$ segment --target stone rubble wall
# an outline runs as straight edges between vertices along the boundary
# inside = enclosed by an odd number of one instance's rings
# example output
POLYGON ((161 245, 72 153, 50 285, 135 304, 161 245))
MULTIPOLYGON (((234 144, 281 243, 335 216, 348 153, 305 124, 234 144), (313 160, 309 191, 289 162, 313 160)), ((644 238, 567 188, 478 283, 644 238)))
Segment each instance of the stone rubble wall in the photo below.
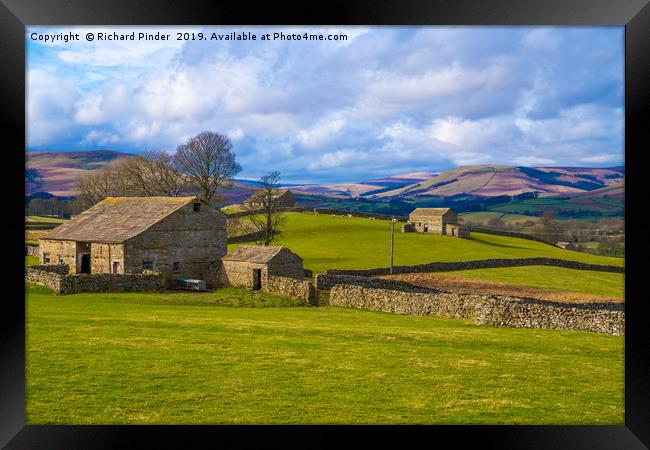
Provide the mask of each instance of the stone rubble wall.
MULTIPOLYGON (((228 219, 235 218, 243 217, 257 214, 263 211, 260 209, 255 210, 247 210, 231 213, 226 214, 228 219)), ((278 207, 277 210, 283 212, 302 212, 306 210, 304 207, 278 207)))
POLYGON ((61 281, 64 276, 68 276, 68 271, 69 269, 67 265, 35 265, 33 266, 25 266, 25 282, 45 287, 57 293, 61 293, 61 281))
POLYGON ((300 300, 305 305, 314 305, 316 302, 316 292, 314 287, 307 279, 301 280, 287 277, 277 276, 269 276, 267 283, 263 286, 263 290, 272 294, 281 295, 295 298, 300 300))
POLYGON ((118 292, 151 291, 160 291, 164 289, 164 280, 161 274, 67 274, 68 267, 63 265, 49 265, 45 266, 29 266, 25 268, 25 282, 49 288, 58 294, 70 294, 84 292, 118 292))
POLYGON ((485 324, 500 327, 531 328, 546 328, 564 330, 578 330, 620 335, 624 335, 624 313, 622 305, 596 304, 570 304, 546 302, 512 297, 459 294, 443 292, 412 292, 348 284, 336 284, 331 289, 328 303, 332 305, 359 308, 410 315, 426 315, 474 320, 476 324, 485 324))
POLYGON ((469 230, 471 232, 476 232, 496 235, 513 237, 518 238, 531 240, 548 244, 560 248, 556 243, 528 234, 513 231, 501 230, 474 225, 468 224, 464 224, 469 230))
POLYGON ((354 285, 356 286, 374 288, 389 289, 407 292, 419 292, 428 293, 441 291, 430 288, 418 286, 406 282, 395 280, 390 280, 370 278, 364 276, 346 275, 332 275, 328 274, 317 274, 315 277, 315 287, 319 290, 331 290, 333 286, 340 284, 354 285))
POLYGON ((369 212, 353 211, 342 210, 323 208, 314 208, 309 211, 315 211, 321 214, 325 214, 341 216, 348 216, 364 218, 374 218, 380 220, 390 220, 394 218, 399 222, 408 222, 408 217, 397 215, 393 215, 381 214, 369 212))
MULTIPOLYGON (((552 258, 540 257, 536 258, 487 259, 467 261, 449 262, 435 262, 417 265, 407 266, 394 266, 393 273, 416 273, 433 272, 456 271, 472 269, 510 267, 541 265, 553 266, 573 269, 621 273, 625 272, 624 266, 614 266, 591 264, 552 258)), ((390 268, 383 268, 352 270, 328 270, 325 274, 332 275, 344 275, 365 276, 386 275, 390 274, 390 268)))

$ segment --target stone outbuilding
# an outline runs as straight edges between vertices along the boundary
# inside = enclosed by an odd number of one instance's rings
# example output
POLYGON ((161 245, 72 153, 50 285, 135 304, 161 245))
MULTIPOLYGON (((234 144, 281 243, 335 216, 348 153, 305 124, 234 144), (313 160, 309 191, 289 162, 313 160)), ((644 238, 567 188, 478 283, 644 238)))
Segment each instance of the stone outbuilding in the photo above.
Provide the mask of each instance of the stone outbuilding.
POLYGON ((417 208, 409 214, 409 222, 403 226, 403 232, 414 232, 431 233, 456 237, 469 238, 469 229, 465 226, 457 224, 457 213, 450 208, 417 208))
MULTIPOLYGON (((295 199, 293 194, 290 190, 286 189, 279 189, 273 196, 273 200, 275 203, 276 207, 295 207, 295 199)), ((261 191, 258 191, 245 201, 244 203, 253 207, 260 208, 264 206, 263 196, 265 192, 261 191)))
POLYGON ((287 248, 282 246, 269 246, 241 245, 222 259, 224 280, 224 284, 239 287, 244 287, 255 290, 259 290, 267 286, 270 277, 277 276, 303 280, 305 276, 302 259, 287 248))
POLYGON ((169 286, 178 278, 205 278, 219 263, 227 251, 226 217, 223 213, 200 201, 195 197, 109 197, 51 231, 40 240, 39 255, 41 264, 66 264, 69 268, 69 273, 110 274, 133 274, 148 270, 160 272, 169 286))

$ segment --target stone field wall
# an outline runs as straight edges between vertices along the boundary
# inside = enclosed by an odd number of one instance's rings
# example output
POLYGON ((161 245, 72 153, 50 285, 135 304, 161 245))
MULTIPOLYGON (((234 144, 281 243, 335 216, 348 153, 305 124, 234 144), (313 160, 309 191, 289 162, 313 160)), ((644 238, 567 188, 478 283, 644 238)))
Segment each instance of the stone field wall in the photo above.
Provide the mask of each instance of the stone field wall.
MULTIPOLYGON (((433 272, 454 271, 485 268, 514 267, 523 266, 546 265, 574 269, 598 271, 618 273, 624 273, 625 270, 623 266, 612 266, 592 264, 551 258, 540 257, 536 258, 487 259, 480 260, 451 262, 435 262, 410 266, 395 266, 392 273, 414 273, 433 272)), ((343 275, 366 276, 385 275, 390 274, 390 268, 378 268, 374 269, 348 270, 329 270, 325 273, 329 275, 343 275)))
POLYGON ((349 284, 336 284, 331 289, 328 302, 331 305, 359 308, 410 315, 430 315, 440 317, 468 319, 474 320, 476 324, 485 324, 501 327, 530 328, 545 328, 565 330, 578 330, 620 335, 624 334, 624 317, 623 304, 564 304, 501 296, 487 296, 438 292, 421 292, 380 288, 349 284))
POLYGON ((48 288, 59 294, 70 294, 84 292, 110 292, 159 291, 164 288, 164 278, 159 274, 67 274, 68 267, 64 265, 47 265, 45 266, 26 266, 25 271, 25 278, 26 282, 48 288))
POLYGON ((278 276, 270 276, 268 279, 266 284, 263 288, 264 291, 274 294, 281 295, 299 299, 304 305, 312 305, 316 303, 316 294, 314 286, 307 280, 301 280, 293 278, 278 276))

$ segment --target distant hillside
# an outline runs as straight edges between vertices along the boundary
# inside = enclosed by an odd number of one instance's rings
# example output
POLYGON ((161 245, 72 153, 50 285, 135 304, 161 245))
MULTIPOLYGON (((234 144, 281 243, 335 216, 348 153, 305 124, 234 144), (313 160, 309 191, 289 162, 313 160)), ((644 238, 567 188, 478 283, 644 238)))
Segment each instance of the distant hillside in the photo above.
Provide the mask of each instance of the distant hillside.
MULTIPOLYGON (((530 167, 503 165, 475 165, 460 167, 438 173, 427 171, 394 175, 360 182, 315 185, 283 185, 293 191, 298 205, 306 207, 319 207, 386 214, 406 215, 417 207, 452 207, 459 212, 486 211, 537 216, 550 209, 560 217, 587 217, 620 216, 624 215, 624 167, 600 168, 568 167, 530 167)), ((90 170, 100 169, 116 159, 127 157, 132 153, 103 150, 77 152, 28 152, 26 176, 28 198, 67 197, 74 196, 74 182, 78 175, 90 170)), ((251 195, 259 184, 255 180, 235 179, 232 187, 223 193, 227 204, 240 204, 251 195)))
POLYGON ((326 196, 334 198, 349 198, 353 197, 374 195, 383 192, 396 189, 426 180, 435 175, 433 172, 418 172, 385 177, 368 181, 363 181, 356 183, 346 183, 326 185, 313 185, 291 186, 292 192, 308 195, 326 196))
POLYGON ((74 187, 75 178, 86 171, 98 169, 115 160, 130 156, 132 154, 108 150, 95 150, 93 151, 67 152, 26 152, 26 162, 27 194, 30 195, 39 192, 45 192, 57 196, 75 196, 74 187))
POLYGON ((468 194, 475 196, 491 197, 505 195, 512 196, 530 192, 537 192, 540 197, 585 192, 623 183, 624 177, 624 169, 619 167, 606 169, 596 168, 569 168, 565 167, 551 168, 536 168, 501 165, 477 165, 473 166, 463 166, 443 172, 426 180, 391 190, 366 195, 370 198, 384 199, 393 197, 408 198, 427 196, 446 197, 468 194))

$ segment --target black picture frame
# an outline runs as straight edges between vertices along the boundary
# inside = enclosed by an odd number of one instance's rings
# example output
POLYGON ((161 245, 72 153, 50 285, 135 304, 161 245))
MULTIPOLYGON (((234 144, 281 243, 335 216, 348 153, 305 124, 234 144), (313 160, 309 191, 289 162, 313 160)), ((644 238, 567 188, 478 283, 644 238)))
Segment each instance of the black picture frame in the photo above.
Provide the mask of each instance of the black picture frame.
POLYGON ((2 87, 0 91, 0 114, 6 127, 4 143, 6 207, 16 232, 16 242, 6 236, 12 257, 3 259, 5 286, 0 323, 2 361, 0 365, 0 444, 7 449, 64 449, 148 447, 154 441, 157 447, 197 447, 201 441, 208 446, 240 447, 259 439, 267 444, 281 440, 283 446, 294 444, 312 447, 331 447, 354 437, 369 445, 395 438, 405 444, 419 440, 429 446, 451 441, 454 447, 480 446, 484 448, 515 449, 640 449, 650 447, 650 376, 650 333, 646 332, 647 302, 641 291, 642 260, 641 232, 630 225, 641 221, 641 210, 630 206, 642 198, 642 152, 647 150, 648 128, 646 120, 649 100, 650 52, 647 39, 650 28, 650 6, 647 0, 467 0, 441 1, 404 0, 387 2, 339 0, 290 6, 271 1, 254 5, 243 2, 218 3, 194 0, 101 1, 65 0, 0 0, 0 32, 2 87), (23 206, 19 191, 24 192, 24 159, 25 137, 25 27, 31 25, 119 25, 257 24, 424 25, 625 25, 625 63, 626 233, 628 243, 626 251, 625 426, 403 426, 387 427, 315 426, 25 426, 25 314, 23 273, 15 261, 23 250, 23 206), (15 288, 10 296, 8 286, 15 288))

